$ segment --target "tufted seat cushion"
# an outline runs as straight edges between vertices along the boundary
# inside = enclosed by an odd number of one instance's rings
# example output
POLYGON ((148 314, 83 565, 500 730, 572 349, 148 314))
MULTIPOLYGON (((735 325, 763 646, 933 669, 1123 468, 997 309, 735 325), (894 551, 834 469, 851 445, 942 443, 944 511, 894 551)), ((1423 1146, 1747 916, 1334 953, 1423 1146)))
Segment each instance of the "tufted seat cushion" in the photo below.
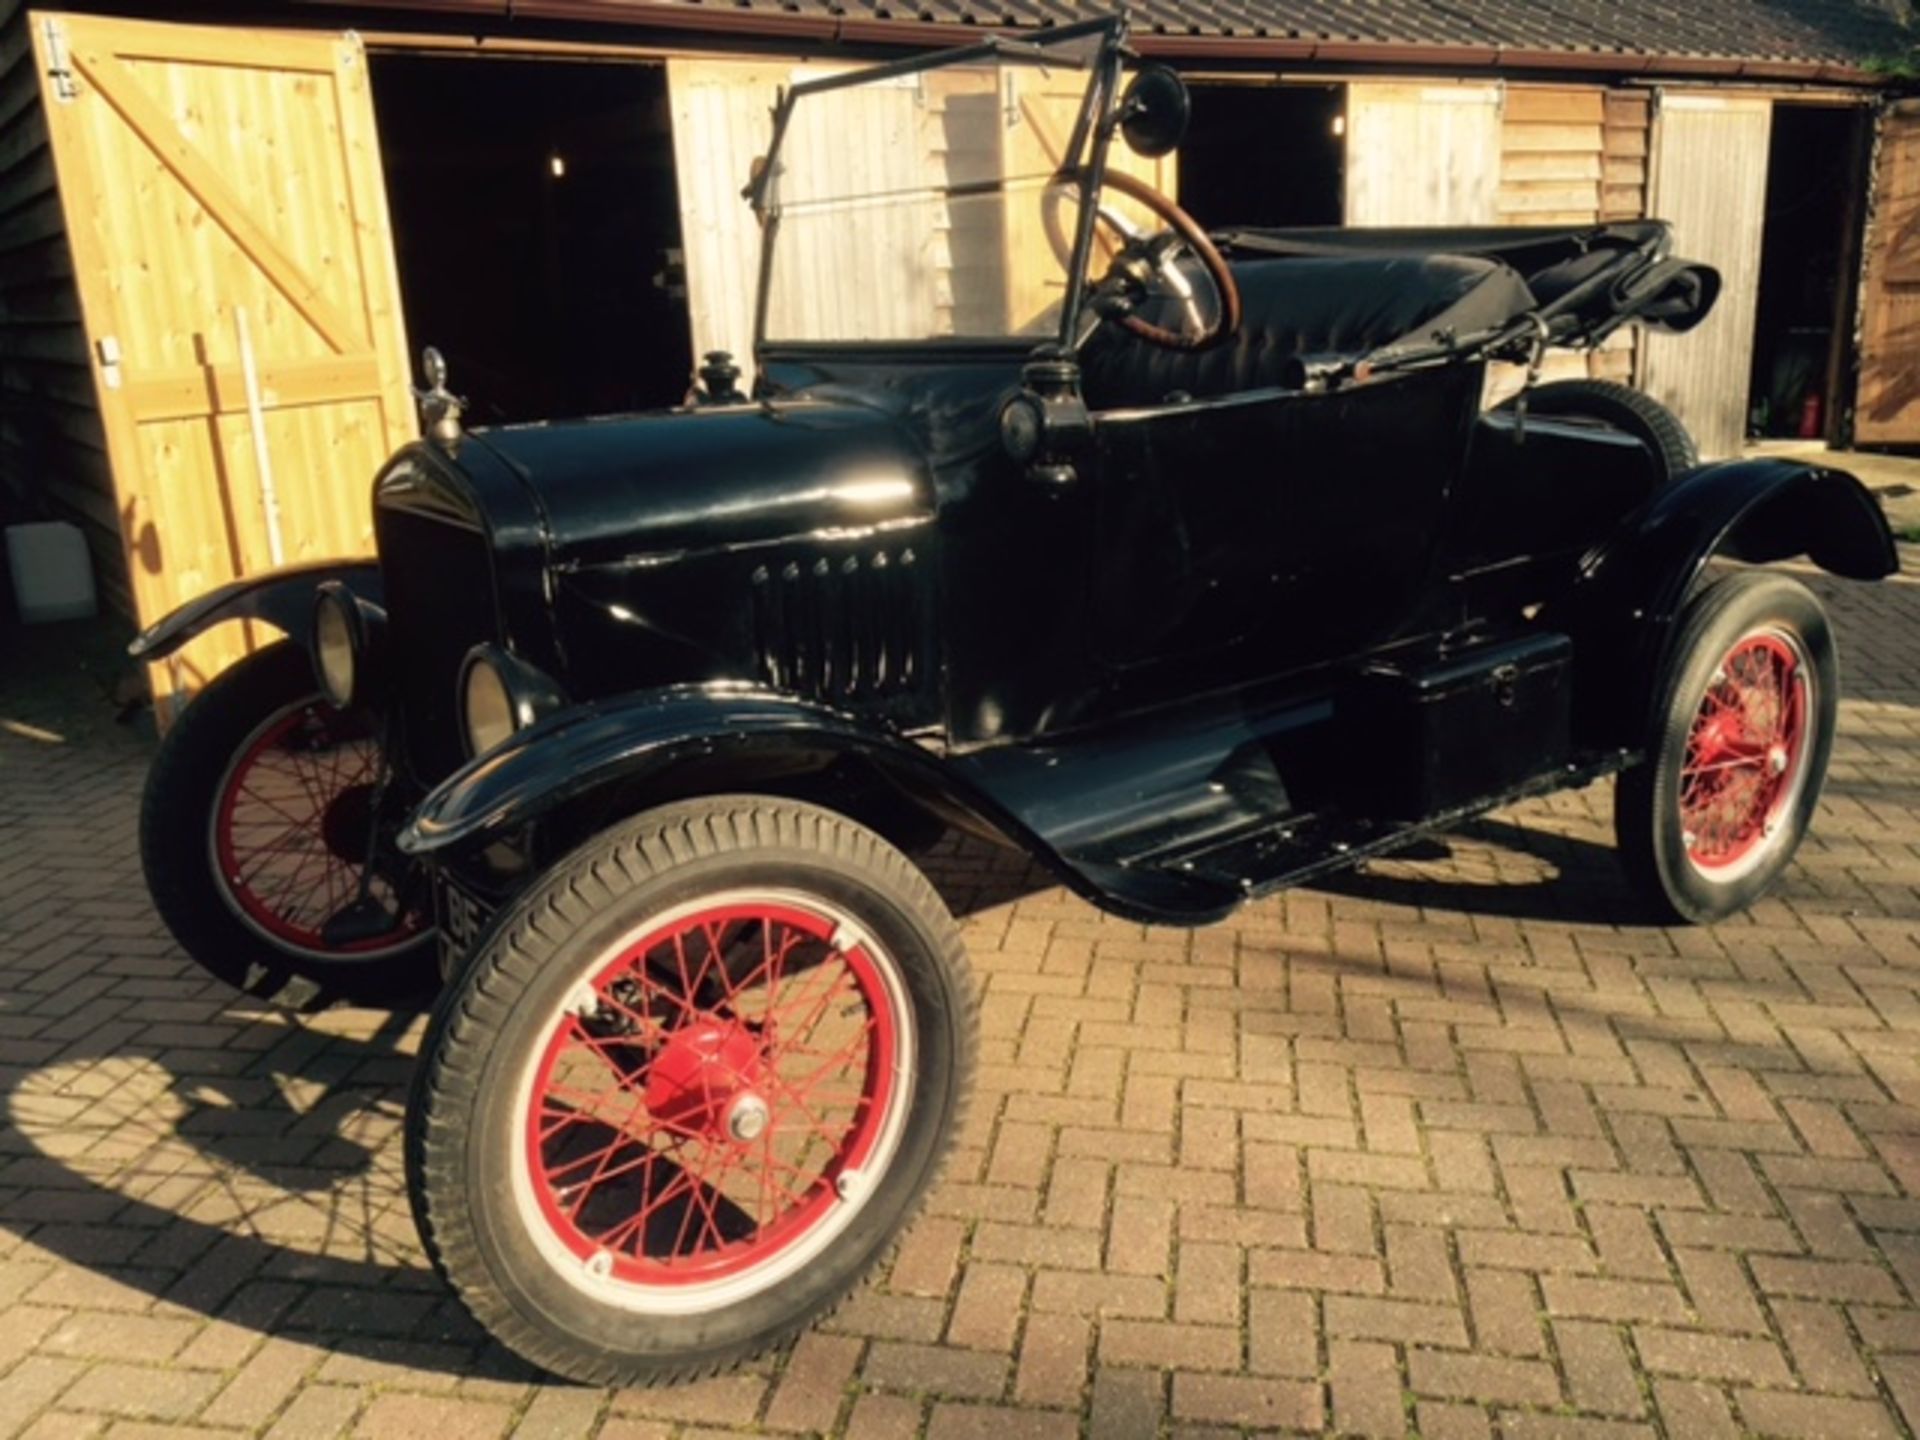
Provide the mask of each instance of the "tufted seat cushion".
POLYGON ((1280 385, 1287 360, 1297 357, 1361 356, 1393 341, 1446 325, 1461 334, 1498 326, 1534 307, 1534 298, 1517 272, 1497 260, 1447 255, 1408 255, 1273 259, 1237 263, 1232 267, 1244 302, 1240 330, 1225 343, 1203 352, 1180 352, 1151 346, 1112 324, 1101 325, 1081 348, 1082 386, 1089 403, 1096 410, 1159 404, 1178 392, 1199 399, 1280 385))

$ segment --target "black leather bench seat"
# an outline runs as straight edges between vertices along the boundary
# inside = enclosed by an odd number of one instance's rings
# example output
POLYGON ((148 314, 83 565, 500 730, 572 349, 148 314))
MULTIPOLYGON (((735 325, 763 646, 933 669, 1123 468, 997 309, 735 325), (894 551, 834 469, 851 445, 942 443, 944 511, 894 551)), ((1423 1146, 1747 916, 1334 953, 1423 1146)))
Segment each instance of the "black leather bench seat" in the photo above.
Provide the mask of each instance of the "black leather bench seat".
POLYGON ((1357 358, 1397 340, 1422 337, 1431 329, 1447 327, 1462 335, 1499 326, 1535 307, 1534 297, 1516 270, 1496 260, 1449 255, 1366 255, 1241 261, 1233 265, 1244 305, 1239 332, 1223 344, 1201 352, 1180 352, 1149 345, 1110 323, 1100 326, 1081 349, 1083 391, 1095 410, 1156 405, 1179 393, 1199 399, 1280 386, 1291 358, 1343 356, 1357 358))

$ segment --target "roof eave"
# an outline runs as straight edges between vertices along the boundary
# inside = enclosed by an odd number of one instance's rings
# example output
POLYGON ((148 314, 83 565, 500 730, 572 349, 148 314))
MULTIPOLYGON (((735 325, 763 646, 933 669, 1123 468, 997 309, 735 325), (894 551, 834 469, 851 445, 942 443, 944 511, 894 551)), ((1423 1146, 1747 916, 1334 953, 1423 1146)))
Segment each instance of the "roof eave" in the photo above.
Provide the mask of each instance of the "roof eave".
MULTIPOLYGON (((1222 64, 1272 63, 1458 70, 1490 69, 1506 73, 1578 73, 1658 79, 1703 79, 1878 88, 1888 83, 1884 75, 1840 61, 1634 54, 1621 52, 1255 35, 1176 34, 1138 29, 1130 42, 1141 54, 1170 61, 1222 64)), ((818 44, 932 47, 974 42, 997 30, 1016 34, 1032 27, 993 27, 941 22, 815 15, 644 0, 473 0, 357 0, 360 5, 507 21, 583 24, 818 44)))

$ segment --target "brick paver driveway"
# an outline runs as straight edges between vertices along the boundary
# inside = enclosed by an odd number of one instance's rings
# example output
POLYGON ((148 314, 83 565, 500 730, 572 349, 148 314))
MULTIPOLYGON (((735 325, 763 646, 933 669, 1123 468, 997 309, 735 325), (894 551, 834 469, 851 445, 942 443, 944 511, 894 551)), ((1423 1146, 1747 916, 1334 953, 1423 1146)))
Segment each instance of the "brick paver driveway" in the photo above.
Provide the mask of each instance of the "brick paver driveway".
POLYGON ((792 1351, 739 1374, 675 1391, 613 1393, 542 1383, 480 1339, 422 1265, 405 1205, 397 1132, 418 1021, 354 1011, 294 1021, 243 1005, 187 967, 159 930, 138 883, 132 823, 149 742, 16 669, 0 700, 0 1435, 601 1436, 828 1431, 861 1436, 1136 1436, 1323 1427, 1377 1435, 1900 1435, 1920 1423, 1920 579, 1870 591, 1832 585, 1851 694, 1818 832, 1782 893, 1746 919, 1706 932, 1637 927, 1606 847, 1605 787, 1496 816, 1435 854, 1251 907, 1232 924, 1191 935, 1112 922, 989 852, 952 853, 939 862, 985 983, 983 1089, 949 1179, 884 1276, 792 1351))

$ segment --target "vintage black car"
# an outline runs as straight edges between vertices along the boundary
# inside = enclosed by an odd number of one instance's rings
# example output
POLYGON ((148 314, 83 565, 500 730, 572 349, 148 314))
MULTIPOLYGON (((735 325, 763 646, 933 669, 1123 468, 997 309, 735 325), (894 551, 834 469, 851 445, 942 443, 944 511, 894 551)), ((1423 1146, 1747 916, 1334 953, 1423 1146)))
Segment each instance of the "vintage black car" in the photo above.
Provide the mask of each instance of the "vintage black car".
POLYGON ((136 642, 152 658, 217 622, 262 619, 289 635, 213 682, 169 734, 152 773, 142 831, 153 896, 183 946, 213 971, 264 994, 376 998, 444 979, 411 1101, 406 1167, 432 1258, 484 1326, 538 1364, 590 1381, 644 1381, 709 1371, 788 1336, 835 1302, 882 1256, 927 1192, 965 1106, 975 1051, 974 994, 954 920, 909 855, 955 828, 1026 852, 1093 905, 1149 924, 1198 925, 1500 803, 1613 774, 1622 858, 1655 918, 1712 922, 1753 901, 1788 865, 1820 795, 1839 698, 1834 643, 1817 599, 1796 580, 1747 566, 1797 555, 1859 580, 1892 572, 1896 552, 1874 501, 1846 474, 1777 460, 1700 465, 1671 415, 1623 387, 1574 381, 1483 410, 1487 370, 1638 322, 1684 330, 1713 304, 1714 272, 1671 257, 1659 222, 1548 231, 1209 232, 1125 168, 1178 142, 1187 100, 1168 70, 1127 77, 1124 23, 1108 20, 797 83, 778 98, 772 147, 749 191, 763 230, 752 394, 724 355, 674 412, 466 433, 438 362, 429 366, 428 438, 397 453, 373 487, 379 558, 245 580, 179 612, 136 642))

